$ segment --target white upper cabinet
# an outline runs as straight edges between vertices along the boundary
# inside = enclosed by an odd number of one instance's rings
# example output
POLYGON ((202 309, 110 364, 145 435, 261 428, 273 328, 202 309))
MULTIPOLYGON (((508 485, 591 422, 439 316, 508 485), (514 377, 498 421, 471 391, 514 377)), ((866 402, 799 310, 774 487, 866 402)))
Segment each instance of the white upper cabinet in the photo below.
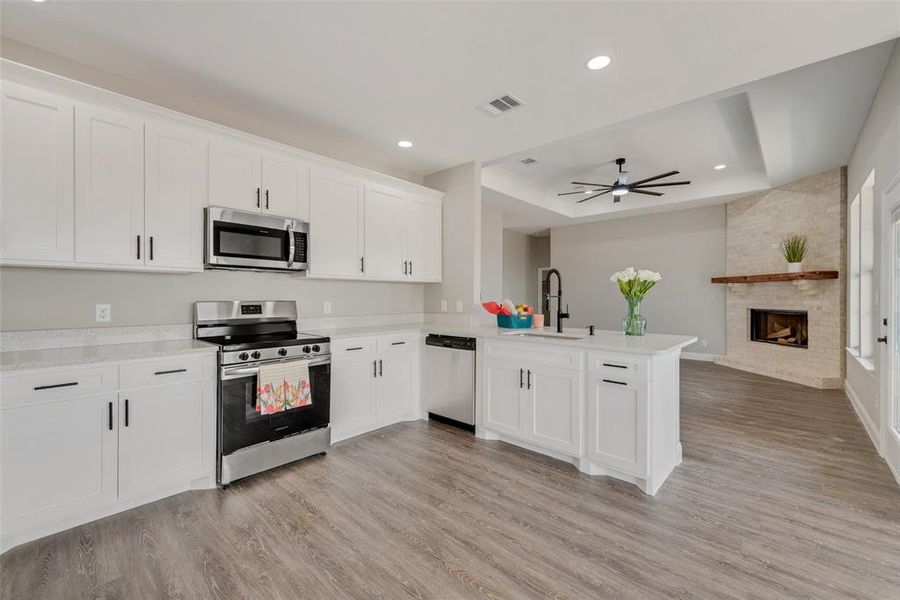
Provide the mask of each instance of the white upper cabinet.
POLYGON ((0 155, 2 168, 0 183, 0 258, 47 261, 72 261, 74 257, 73 104, 69 100, 24 86, 3 82, 0 106, 0 155))
POLYGON ((406 200, 401 192, 387 187, 367 184, 365 188, 365 275, 372 278, 387 279, 401 279, 408 273, 408 267, 404 252, 404 233, 406 200))
POLYGON ((111 265, 143 265, 144 201, 143 121, 135 116, 79 104, 75 112, 75 257, 78 262, 111 265))
POLYGON ((157 268, 181 268, 203 270, 203 230, 202 217, 206 140, 191 129, 154 122, 145 125, 145 227, 144 252, 147 266, 157 268))
POLYGON ((428 202, 412 197, 406 204, 406 245, 407 277, 417 281, 440 281, 442 276, 441 204, 433 201, 428 202))
POLYGON ((364 241, 363 231, 364 223, 364 184, 359 180, 338 172, 314 169, 310 175, 310 243, 309 258, 311 275, 331 277, 356 278, 365 276, 364 241))
POLYGON ((273 154, 263 154, 262 159, 262 192, 261 209, 263 213, 309 221, 309 165, 291 157, 273 154))
POLYGON ((252 146, 235 142, 214 139, 209 141, 208 172, 208 204, 248 211, 259 212, 262 206, 261 173, 261 152, 252 146))

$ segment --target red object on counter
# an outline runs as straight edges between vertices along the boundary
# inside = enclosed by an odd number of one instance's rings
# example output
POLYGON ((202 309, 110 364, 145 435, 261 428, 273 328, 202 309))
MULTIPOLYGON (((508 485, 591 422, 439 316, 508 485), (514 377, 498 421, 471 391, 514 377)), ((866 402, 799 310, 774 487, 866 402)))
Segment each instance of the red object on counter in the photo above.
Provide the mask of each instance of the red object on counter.
POLYGON ((488 302, 484 302, 482 305, 485 310, 491 314, 495 315, 497 314, 501 314, 501 306, 497 302, 492 301, 488 302))
POLYGON ((514 314, 510 311, 508 307, 502 307, 499 312, 499 313, 496 314, 504 315, 508 315, 507 316, 514 314))

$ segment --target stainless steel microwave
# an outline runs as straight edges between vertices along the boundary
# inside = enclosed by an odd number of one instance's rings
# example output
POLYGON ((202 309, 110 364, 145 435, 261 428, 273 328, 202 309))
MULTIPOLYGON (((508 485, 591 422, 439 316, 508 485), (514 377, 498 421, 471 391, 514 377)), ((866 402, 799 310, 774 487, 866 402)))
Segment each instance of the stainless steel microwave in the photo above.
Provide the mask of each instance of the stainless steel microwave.
POLYGON ((308 246, 309 226, 306 222, 289 218, 211 206, 206 209, 205 248, 205 264, 207 268, 291 271, 305 271, 308 267, 308 246))

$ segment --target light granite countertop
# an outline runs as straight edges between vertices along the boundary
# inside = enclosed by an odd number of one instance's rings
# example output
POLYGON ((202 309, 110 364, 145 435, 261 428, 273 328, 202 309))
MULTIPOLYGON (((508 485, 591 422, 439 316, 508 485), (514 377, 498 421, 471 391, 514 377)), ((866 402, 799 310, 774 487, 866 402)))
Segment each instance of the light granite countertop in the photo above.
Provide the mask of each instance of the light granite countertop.
POLYGON ((420 323, 398 324, 379 326, 338 328, 310 330, 304 332, 330 336, 333 339, 370 336, 406 332, 422 332, 428 334, 439 334, 486 339, 494 339, 538 345, 548 345, 597 351, 619 352, 650 355, 668 353, 696 342, 698 338, 691 336, 648 333, 643 336, 627 336, 619 331, 597 330, 594 336, 589 336, 585 329, 565 329, 563 334, 557 334, 555 329, 505 329, 490 325, 462 325, 431 323, 420 323), (517 334, 538 333, 544 337, 517 334))
POLYGON ((4 352, 0 353, 0 373, 18 370, 47 368, 153 358, 163 358, 181 354, 214 353, 218 351, 218 346, 195 340, 181 340, 112 344, 4 352))

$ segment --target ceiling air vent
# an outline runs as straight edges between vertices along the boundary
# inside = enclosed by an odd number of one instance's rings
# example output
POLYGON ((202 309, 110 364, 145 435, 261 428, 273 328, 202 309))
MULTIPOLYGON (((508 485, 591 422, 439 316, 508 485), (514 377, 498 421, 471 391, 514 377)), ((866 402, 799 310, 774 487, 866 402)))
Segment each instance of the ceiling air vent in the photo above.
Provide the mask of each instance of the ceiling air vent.
POLYGON ((490 101, 485 104, 478 107, 479 108, 490 116, 498 116, 519 107, 524 103, 510 94, 507 94, 490 101))
POLYGON ((531 157, 520 160, 520 164, 521 163, 525 165, 529 165, 533 164, 537 162, 537 160, 531 157))

